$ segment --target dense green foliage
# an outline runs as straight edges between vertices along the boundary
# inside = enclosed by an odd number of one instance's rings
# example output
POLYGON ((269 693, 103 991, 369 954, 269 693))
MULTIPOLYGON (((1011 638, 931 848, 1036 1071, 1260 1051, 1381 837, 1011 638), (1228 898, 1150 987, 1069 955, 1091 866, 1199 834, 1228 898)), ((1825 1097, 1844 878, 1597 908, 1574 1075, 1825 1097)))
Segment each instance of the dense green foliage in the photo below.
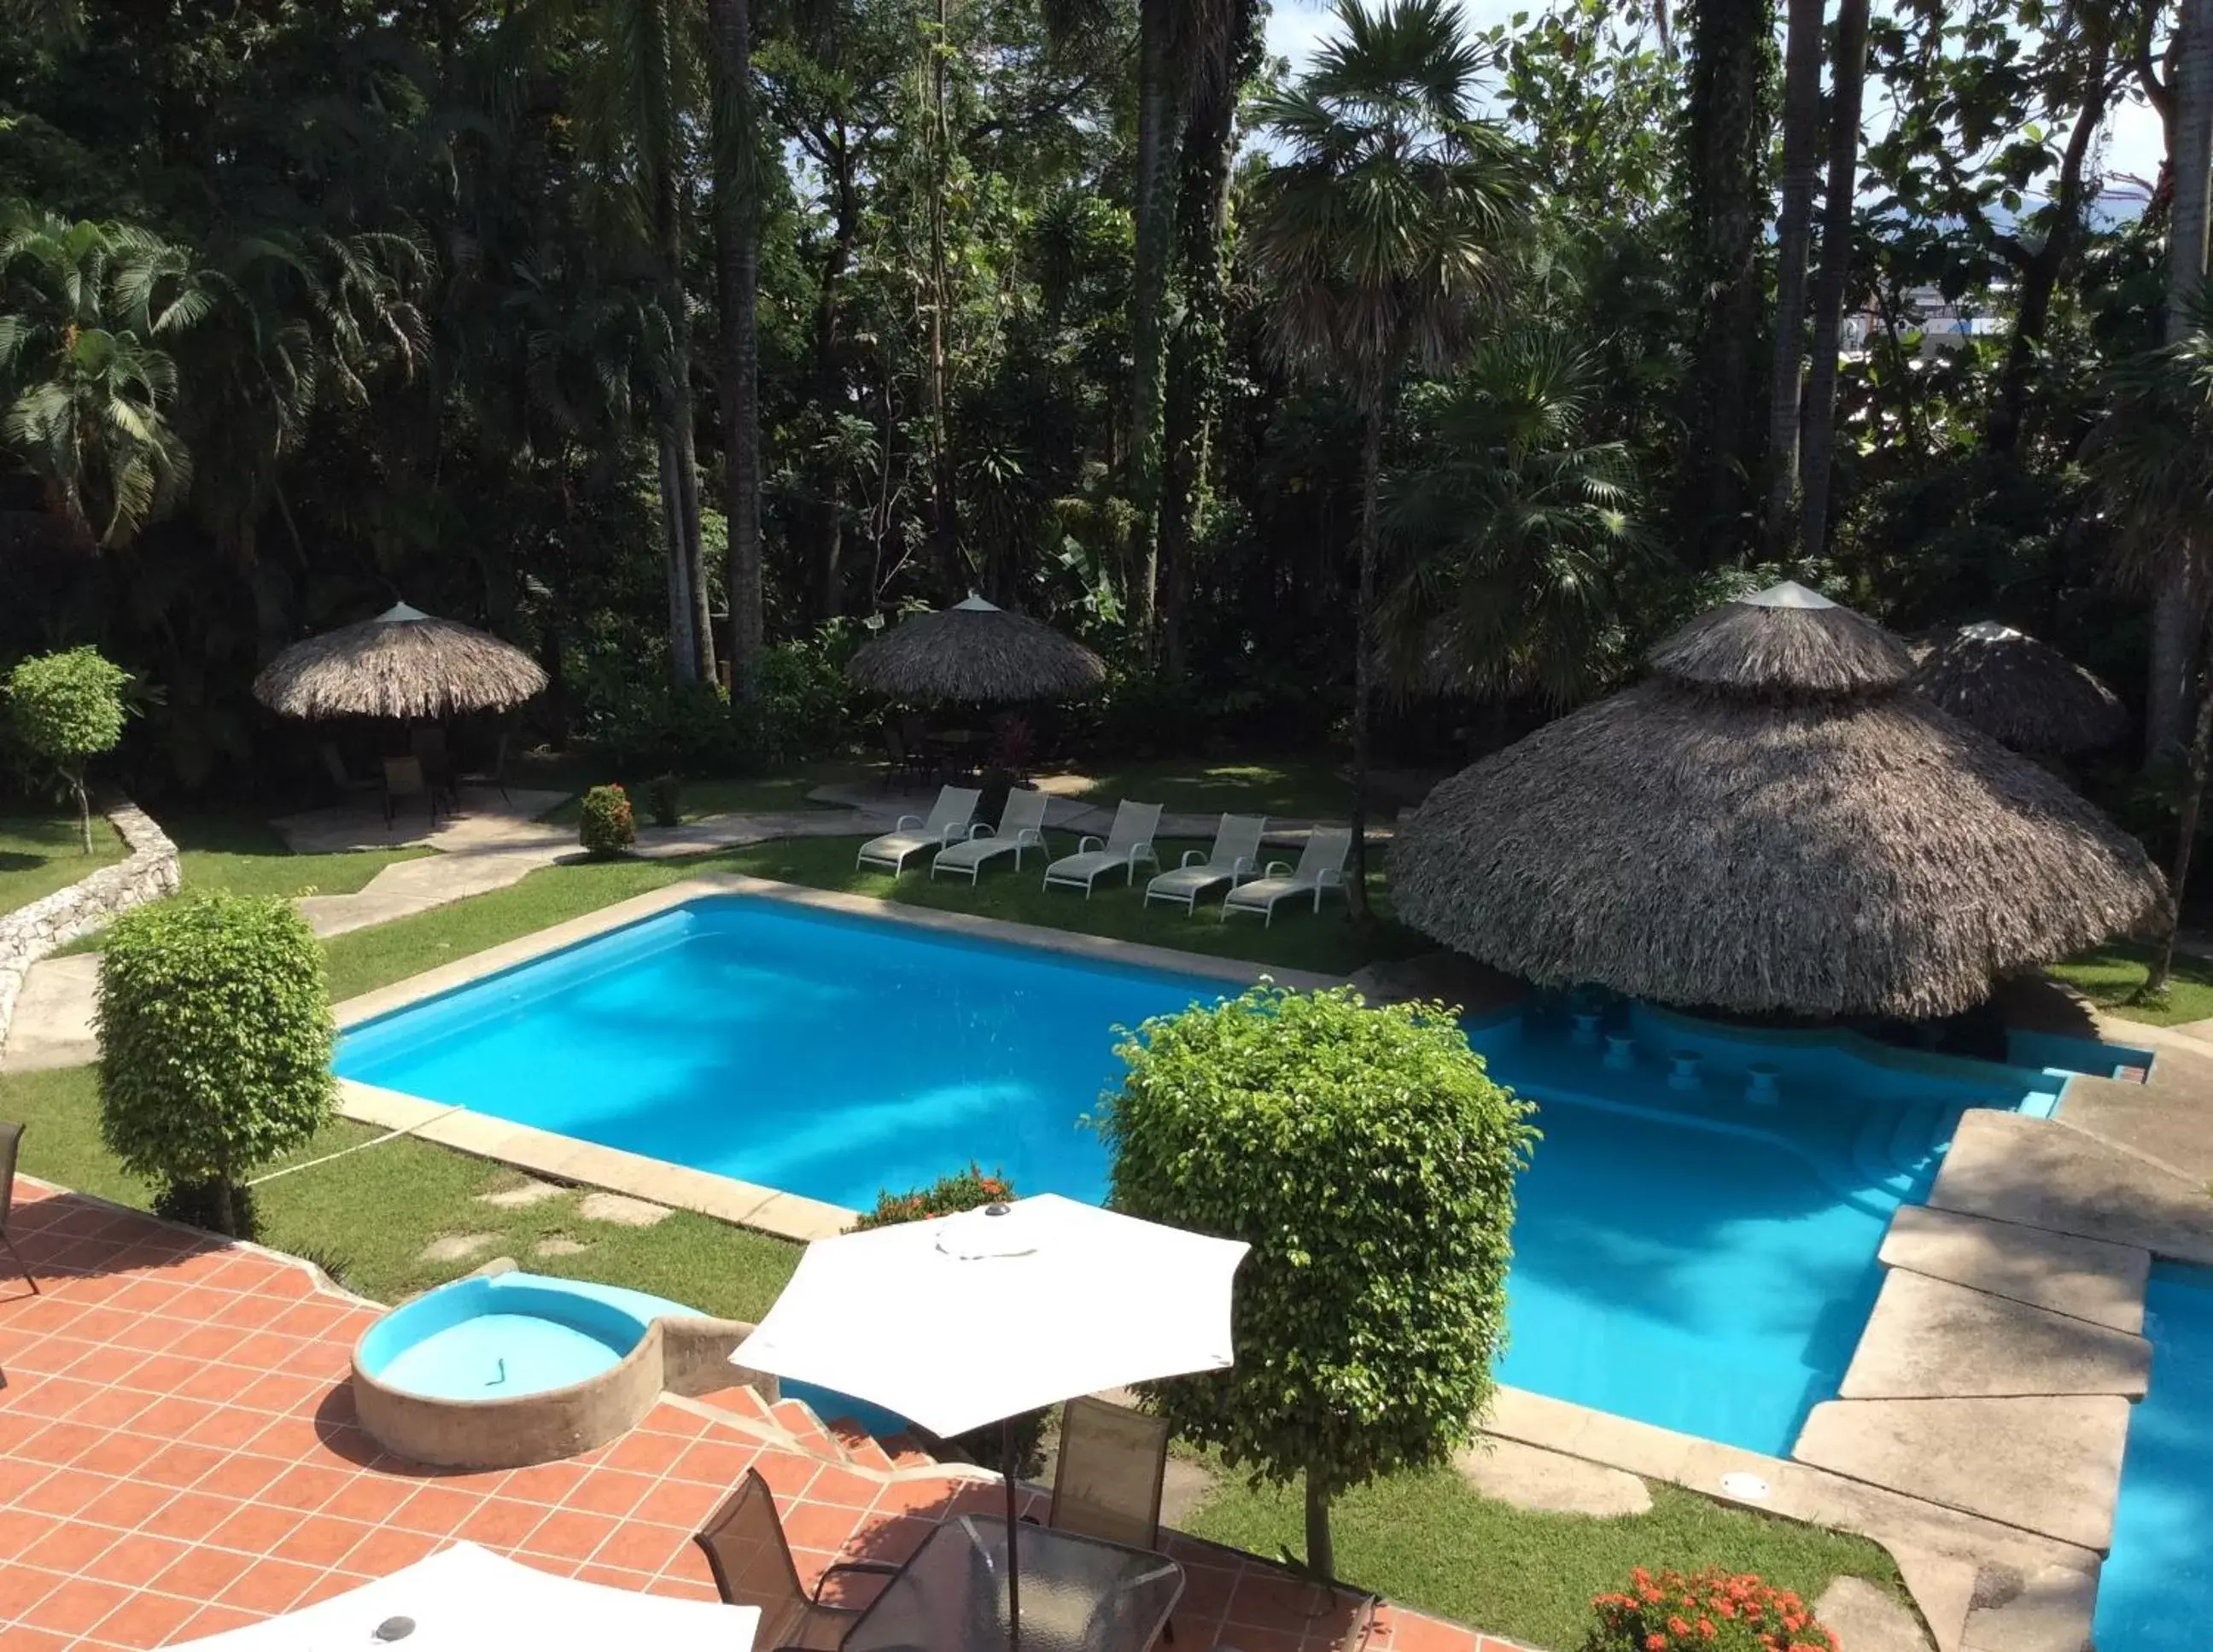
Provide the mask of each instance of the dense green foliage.
POLYGON ((127 714, 122 694, 130 677, 89 646, 24 659, 9 674, 5 682, 5 704, 11 736, 37 761, 51 767, 78 806, 83 850, 88 855, 94 849, 85 777, 86 764, 91 757, 113 750, 121 740, 127 714))
POLYGON ((238 1191, 253 1170, 311 1138, 332 1117, 336 1087, 330 1068, 336 1038, 321 949, 304 919, 283 899, 210 892, 183 896, 127 913, 110 927, 102 955, 97 1015, 102 1138, 129 1172, 163 1185, 175 1207, 204 1214, 221 1232, 243 1232, 238 1191), (209 1191, 204 1207, 192 1195, 201 1186, 209 1191))
POLYGON ((964 1212, 1016 1197, 1011 1182, 999 1171, 986 1176, 972 1161, 966 1169, 942 1177, 934 1183, 903 1192, 881 1190, 874 1210, 863 1213, 854 1228, 857 1231, 964 1212))
POLYGON ((580 808, 580 843, 588 853, 599 859, 613 856, 633 845, 637 837, 631 804, 625 790, 619 785, 594 786, 584 795, 580 808))
POLYGON ((1103 1121, 1114 1156, 1109 1203, 1131 1215, 1247 1241, 1253 1247, 1237 1276, 1234 1369, 1156 1386, 1152 1398, 1183 1436, 1220 1448, 1228 1463, 1268 1482, 1304 1478, 1309 1504, 1308 1564, 1330 1576, 1326 1509, 1333 1497, 1386 1474, 1439 1463, 1469 1439, 1492 1393, 1491 1364, 1503 1333, 1515 1180, 1534 1142, 1527 1106, 1491 1080, 1454 1015, 1439 1005, 1368 1006, 1351 988, 1305 994, 1259 986, 1235 1000, 1150 1021, 1118 1048, 1129 1070, 1103 1121))

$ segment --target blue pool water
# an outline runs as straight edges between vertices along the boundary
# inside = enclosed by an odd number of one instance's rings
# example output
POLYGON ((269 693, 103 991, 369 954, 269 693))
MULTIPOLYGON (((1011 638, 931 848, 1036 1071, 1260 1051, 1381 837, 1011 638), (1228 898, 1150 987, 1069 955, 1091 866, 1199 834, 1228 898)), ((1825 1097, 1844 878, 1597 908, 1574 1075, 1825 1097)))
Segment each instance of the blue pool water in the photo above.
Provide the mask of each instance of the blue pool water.
MULTIPOLYGON (((1119 1076, 1112 1028, 1223 995, 1222 984, 733 896, 697 902, 354 1029, 341 1041, 341 1075, 541 1128, 856 1207, 976 1161, 1009 1173, 1021 1192, 1102 1197, 1107 1155, 1083 1117, 1119 1076)), ((1875 1296, 1880 1238, 1898 1204, 1923 1197, 1961 1109, 1975 1106, 2050 1110, 2062 1076, 2028 1068, 1901 1055, 1844 1035, 1745 1033, 1637 1006, 1613 1011, 1606 1029, 1636 1039, 1634 1066, 1614 1072, 1555 1015, 1470 1023, 1497 1077, 1538 1102, 1544 1139, 1521 1186, 1505 1382, 1761 1452, 1785 1454, 1810 1405, 1833 1393, 1875 1296), (1747 1100, 1747 1067, 1773 1067, 1781 1100, 1747 1100), (1696 1088, 1668 1088, 1674 1052, 1700 1056, 1696 1088)))
POLYGON ((363 1338, 359 1356, 369 1372, 399 1390, 434 1398, 460 1400, 500 1399, 565 1387, 607 1369, 632 1351, 655 1313, 671 1310, 673 1304, 658 1304, 641 1313, 624 1301, 657 1303, 637 1294, 511 1273, 458 1281, 413 1300, 380 1320, 363 1338))
POLYGON ((2149 1393, 2131 1414, 2112 1550, 2101 1574, 2094 1631, 2100 1652, 2184 1652, 2206 1643, 2197 1606, 2213 1583, 2213 1270, 2158 1264, 2153 1269, 2146 1298, 2146 1333, 2154 1345, 2149 1393))

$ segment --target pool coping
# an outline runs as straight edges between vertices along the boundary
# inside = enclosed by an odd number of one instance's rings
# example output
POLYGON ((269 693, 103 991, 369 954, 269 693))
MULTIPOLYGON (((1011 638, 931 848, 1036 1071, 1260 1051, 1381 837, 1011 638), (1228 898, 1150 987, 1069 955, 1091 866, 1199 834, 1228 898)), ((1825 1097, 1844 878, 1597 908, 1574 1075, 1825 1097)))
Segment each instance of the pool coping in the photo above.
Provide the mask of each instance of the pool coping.
MULTIPOLYGON (((741 893, 816 911, 885 920, 941 935, 1021 945, 1088 961, 1202 976, 1238 987, 1268 980, 1302 991, 1341 985, 1342 978, 957 912, 920 908, 876 898, 817 889, 733 874, 703 874, 493 947, 346 1000, 333 1009, 342 1031, 705 897, 741 893)), ((824 1201, 525 1125, 467 1108, 342 1077, 338 1080, 338 1111, 346 1118, 558 1180, 585 1184, 709 1216, 802 1243, 847 1231, 860 1213, 824 1201)))

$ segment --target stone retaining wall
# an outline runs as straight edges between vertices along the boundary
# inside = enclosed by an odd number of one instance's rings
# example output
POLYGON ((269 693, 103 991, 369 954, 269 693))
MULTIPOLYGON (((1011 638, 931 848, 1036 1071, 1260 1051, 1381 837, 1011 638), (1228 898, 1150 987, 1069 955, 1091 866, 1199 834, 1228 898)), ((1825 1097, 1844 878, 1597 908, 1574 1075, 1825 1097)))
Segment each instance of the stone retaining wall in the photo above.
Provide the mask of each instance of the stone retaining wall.
POLYGON ((103 925, 120 911, 176 892, 180 875, 176 846, 149 816, 127 802, 106 812, 131 852, 124 861, 101 868, 76 883, 0 917, 0 1046, 4 1045, 18 995, 29 966, 56 948, 103 925))

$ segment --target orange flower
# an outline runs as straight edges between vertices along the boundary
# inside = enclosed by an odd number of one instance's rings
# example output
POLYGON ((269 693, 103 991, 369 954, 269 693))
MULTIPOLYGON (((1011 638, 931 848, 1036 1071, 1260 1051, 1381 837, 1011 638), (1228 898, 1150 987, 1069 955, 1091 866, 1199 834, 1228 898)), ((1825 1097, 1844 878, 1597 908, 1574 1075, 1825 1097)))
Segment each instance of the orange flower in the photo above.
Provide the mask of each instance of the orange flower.
POLYGON ((1714 1640, 1717 1632, 1716 1625, 1710 1618, 1702 1618, 1698 1621, 1697 1626, 1701 1637, 1707 1640, 1714 1640))
POLYGON ((1654 1632, 1647 1637, 1644 1643, 1648 1652, 1666 1652, 1667 1642, 1665 1636, 1654 1632))
POLYGON ((1690 1625, 1680 1616, 1671 1616, 1667 1622, 1667 1631, 1678 1637, 1683 1637, 1690 1633, 1690 1625))

